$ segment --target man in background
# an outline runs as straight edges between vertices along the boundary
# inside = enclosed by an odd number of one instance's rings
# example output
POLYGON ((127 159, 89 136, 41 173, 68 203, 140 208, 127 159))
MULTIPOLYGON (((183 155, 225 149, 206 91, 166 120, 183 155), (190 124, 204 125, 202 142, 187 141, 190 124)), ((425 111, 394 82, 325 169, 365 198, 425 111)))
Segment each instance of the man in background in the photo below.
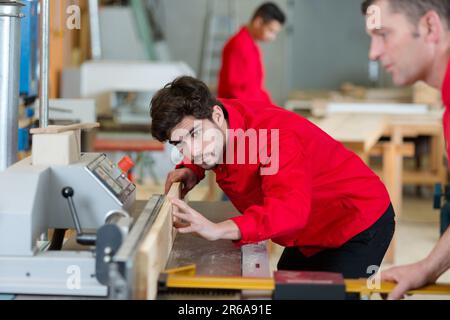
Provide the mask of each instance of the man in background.
POLYGON ((267 102, 271 102, 271 96, 264 87, 264 71, 262 54, 257 42, 270 42, 275 40, 286 20, 285 16, 278 6, 272 3, 265 3, 257 9, 248 25, 242 27, 239 32, 228 41, 223 50, 222 59, 222 64, 219 76, 218 93, 219 98, 254 100, 258 100, 267 102))
MULTIPOLYGON (((411 85, 418 81, 423 81, 433 87, 442 91, 443 101, 446 108, 443 121, 445 138, 447 143, 447 154, 450 154, 449 144, 450 132, 450 0, 367 0, 363 2, 362 9, 367 18, 368 32, 371 37, 370 59, 380 61, 385 69, 392 75, 395 84, 401 86, 411 85)), ((450 268, 450 228, 443 236, 428 257, 414 264, 392 268, 382 273, 382 280, 397 282, 397 288, 390 294, 389 299, 401 299, 407 291, 414 289, 436 282, 441 275, 450 268)))

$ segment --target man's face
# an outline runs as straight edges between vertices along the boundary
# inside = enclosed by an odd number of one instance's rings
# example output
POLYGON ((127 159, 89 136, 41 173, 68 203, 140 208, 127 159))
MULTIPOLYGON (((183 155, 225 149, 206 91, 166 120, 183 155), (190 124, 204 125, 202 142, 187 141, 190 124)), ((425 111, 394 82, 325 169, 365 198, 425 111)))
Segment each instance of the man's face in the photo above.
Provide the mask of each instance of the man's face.
MULTIPOLYGON (((371 38, 371 43, 369 57, 372 60, 379 60, 387 72, 391 74, 396 85, 402 86, 412 84, 419 80, 423 80, 427 67, 433 60, 432 48, 425 40, 425 35, 422 35, 419 27, 412 24, 404 13, 397 13, 392 11, 387 0, 378 0, 374 5, 379 7, 379 25, 375 26, 368 22, 368 26, 372 26, 367 31, 371 38)), ((366 19, 373 19, 374 15, 368 14, 366 19)))
POLYGON ((265 23, 263 19, 259 17, 257 17, 253 22, 255 30, 256 30, 256 38, 258 41, 267 42, 271 42, 275 40, 276 40, 277 36, 280 32, 282 28, 282 24, 275 20, 273 20, 266 23, 265 23))
POLYGON ((171 134, 170 143, 176 146, 179 152, 187 159, 206 170, 211 170, 223 161, 223 152, 225 145, 225 138, 223 133, 220 129, 219 125, 214 122, 214 120, 204 119, 199 120, 191 116, 187 116, 172 130, 171 134))

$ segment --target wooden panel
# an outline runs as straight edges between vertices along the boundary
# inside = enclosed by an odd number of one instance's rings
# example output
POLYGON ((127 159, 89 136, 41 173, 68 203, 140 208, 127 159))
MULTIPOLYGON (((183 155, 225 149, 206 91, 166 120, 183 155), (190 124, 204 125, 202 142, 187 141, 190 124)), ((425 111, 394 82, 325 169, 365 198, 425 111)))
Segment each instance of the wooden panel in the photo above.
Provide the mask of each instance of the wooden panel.
MULTIPOLYGON (((167 198, 161 208, 158 216, 154 222, 150 231, 145 237, 137 253, 136 260, 136 281, 135 298, 143 300, 152 300, 156 298, 157 290, 157 283, 160 272, 164 270, 172 248, 176 235, 176 231, 173 226, 172 206, 167 198)), ((180 198, 181 183, 178 183, 173 185, 168 194, 170 196, 180 198)))

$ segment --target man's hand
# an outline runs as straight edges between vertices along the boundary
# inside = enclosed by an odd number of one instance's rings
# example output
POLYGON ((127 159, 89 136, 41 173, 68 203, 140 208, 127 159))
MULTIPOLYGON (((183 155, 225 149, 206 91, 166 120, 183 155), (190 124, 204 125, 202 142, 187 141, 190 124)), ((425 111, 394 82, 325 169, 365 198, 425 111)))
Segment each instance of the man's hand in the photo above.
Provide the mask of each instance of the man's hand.
POLYGON ((173 183, 180 182, 182 183, 181 198, 184 198, 189 191, 193 189, 198 182, 198 178, 196 174, 192 170, 188 168, 181 168, 173 171, 169 173, 166 180, 165 189, 165 193, 168 193, 173 183))
POLYGON ((189 233, 194 233, 203 238, 210 241, 215 241, 220 239, 235 240, 239 240, 241 236, 239 229, 235 223, 229 220, 217 224, 210 221, 201 214, 187 205, 184 201, 174 198, 170 198, 171 203, 175 206, 173 212, 174 217, 178 218, 174 225, 180 233, 186 234, 189 233), (184 223, 178 222, 180 221, 184 221, 184 223))
POLYGON ((414 264, 396 267, 394 267, 385 271, 381 273, 381 281, 388 281, 397 283, 397 285, 387 298, 390 300, 396 300, 403 299, 407 291, 420 288, 434 282, 434 281, 430 275, 429 268, 427 268, 427 260, 423 260, 414 264))

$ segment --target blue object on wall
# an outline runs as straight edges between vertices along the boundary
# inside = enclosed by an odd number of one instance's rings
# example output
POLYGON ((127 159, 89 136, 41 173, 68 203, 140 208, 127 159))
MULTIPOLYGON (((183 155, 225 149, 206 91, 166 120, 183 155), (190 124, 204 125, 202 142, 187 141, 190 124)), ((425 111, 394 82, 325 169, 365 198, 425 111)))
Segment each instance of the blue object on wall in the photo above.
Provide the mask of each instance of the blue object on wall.
POLYGON ((21 20, 21 54, 20 77, 20 95, 27 97, 36 97, 38 93, 38 59, 39 55, 38 44, 38 37, 39 23, 38 8, 39 0, 26 0, 22 2, 26 5, 22 8, 22 12, 25 16, 21 20))
POLYGON ((18 133, 18 151, 20 152, 24 152, 29 150, 30 149, 29 140, 29 128, 19 128, 18 133))

